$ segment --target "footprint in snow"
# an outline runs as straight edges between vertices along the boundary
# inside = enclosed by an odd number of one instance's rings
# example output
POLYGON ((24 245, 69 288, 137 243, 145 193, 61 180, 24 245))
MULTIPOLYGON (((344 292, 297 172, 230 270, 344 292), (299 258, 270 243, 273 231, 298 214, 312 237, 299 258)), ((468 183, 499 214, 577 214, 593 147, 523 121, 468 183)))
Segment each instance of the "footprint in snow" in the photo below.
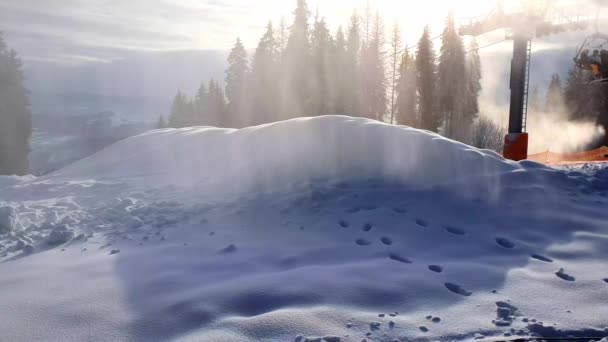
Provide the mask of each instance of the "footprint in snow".
POLYGON ((435 265, 431 265, 428 267, 430 271, 437 273, 441 273, 443 272, 443 268, 441 266, 435 265))
POLYGON ((237 251, 237 247, 233 244, 230 245, 224 248, 220 251, 220 254, 228 254, 233 253, 237 251))
POLYGON ((366 232, 368 232, 372 230, 373 229, 373 225, 371 223, 367 223, 363 226, 362 230, 366 232))
POLYGON ((399 214, 405 214, 407 213, 407 209, 403 208, 394 208, 393 211, 399 214))
POLYGON ((516 247, 516 245, 511 241, 505 238, 496 238, 496 243, 502 247, 508 249, 512 249, 516 247))
POLYGON ((420 326, 419 329, 421 331, 425 333, 426 333, 430 330, 428 328, 424 326, 420 326))
POLYGON ((389 246, 393 244, 393 242, 391 238, 387 237, 383 237, 382 236, 381 241, 384 245, 389 245, 389 246))
POLYGON ((112 250, 109 254, 110 255, 114 255, 120 253, 120 250, 118 249, 114 249, 116 250, 112 250))
POLYGON ((357 206, 353 207, 352 207, 346 210, 347 213, 352 214, 360 212, 362 209, 361 207, 357 206))
POLYGON ((416 219, 416 224, 419 226, 424 227, 428 227, 429 223, 424 220, 420 219, 416 219))
POLYGON ((559 271, 555 273, 558 277, 566 281, 568 281, 572 282, 576 281, 575 277, 572 276, 566 273, 564 269, 560 269, 559 271))
POLYGON ((604 282, 607 283, 608 283, 608 278, 603 279, 604 282))
POLYGON ((355 241, 357 245, 362 246, 368 246, 372 244, 369 240, 361 238, 362 239, 358 239, 355 241))
POLYGON ((348 228, 350 225, 347 221, 343 220, 339 222, 339 225, 343 228, 348 228))
POLYGON ((455 235, 462 236, 466 235, 466 233, 464 230, 454 227, 450 226, 446 226, 445 229, 448 233, 455 235))
POLYGON ((459 285, 451 283, 445 283, 445 287, 452 292, 463 296, 468 297, 472 295, 472 292, 466 290, 459 285))
POLYGON ((534 259, 549 263, 552 263, 553 261, 553 260, 547 257, 537 254, 533 254, 531 257, 534 259))
POLYGON ((393 254, 395 253, 389 255, 389 257, 390 259, 395 261, 407 264, 412 264, 412 261, 399 255, 400 254, 393 254))

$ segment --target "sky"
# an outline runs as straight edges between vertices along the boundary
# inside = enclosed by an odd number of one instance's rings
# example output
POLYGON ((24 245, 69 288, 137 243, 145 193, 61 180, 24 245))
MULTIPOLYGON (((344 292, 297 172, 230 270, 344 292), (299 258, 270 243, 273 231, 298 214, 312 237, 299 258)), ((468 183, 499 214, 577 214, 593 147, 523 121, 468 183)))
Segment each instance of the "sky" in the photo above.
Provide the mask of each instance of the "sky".
MULTIPOLYGON (((296 0, 160 0, 0 0, 0 30, 4 31, 9 44, 18 50, 25 61, 45 61, 66 63, 104 61, 118 58, 126 51, 209 50, 225 50, 230 48, 237 37, 241 38, 248 48, 254 48, 268 21, 278 22, 284 17, 289 24, 296 0)), ((447 13, 453 9, 457 18, 485 15, 494 7, 494 2, 489 0, 369 0, 370 6, 383 14, 388 29, 397 22, 404 32, 404 44, 414 44, 424 25, 428 23, 438 33, 447 13)), ((353 10, 366 8, 366 0, 309 0, 309 6, 313 15, 318 10, 333 29, 347 22, 353 10)))

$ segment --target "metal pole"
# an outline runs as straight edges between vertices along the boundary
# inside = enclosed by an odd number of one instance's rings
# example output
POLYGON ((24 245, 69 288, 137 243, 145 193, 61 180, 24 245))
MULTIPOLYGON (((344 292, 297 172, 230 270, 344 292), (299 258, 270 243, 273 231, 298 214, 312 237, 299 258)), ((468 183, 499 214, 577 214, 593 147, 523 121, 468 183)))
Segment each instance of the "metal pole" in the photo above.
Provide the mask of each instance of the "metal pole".
POLYGON ((527 49, 528 39, 522 35, 516 35, 514 38, 513 56, 511 70, 511 80, 510 84, 511 94, 510 108, 509 129, 509 133, 514 134, 518 134, 523 133, 523 120, 525 93, 525 82, 527 62, 527 49))

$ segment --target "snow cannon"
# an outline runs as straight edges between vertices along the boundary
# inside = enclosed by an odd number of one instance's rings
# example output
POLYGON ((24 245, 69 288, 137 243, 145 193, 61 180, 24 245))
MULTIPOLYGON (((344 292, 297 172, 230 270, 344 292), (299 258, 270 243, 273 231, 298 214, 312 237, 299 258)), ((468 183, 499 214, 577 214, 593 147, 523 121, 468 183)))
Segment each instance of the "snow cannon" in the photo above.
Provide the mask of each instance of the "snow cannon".
POLYGON ((503 154, 504 158, 516 161, 520 161, 528 159, 528 149, 529 137, 527 133, 511 133, 506 135, 505 140, 505 144, 503 154))

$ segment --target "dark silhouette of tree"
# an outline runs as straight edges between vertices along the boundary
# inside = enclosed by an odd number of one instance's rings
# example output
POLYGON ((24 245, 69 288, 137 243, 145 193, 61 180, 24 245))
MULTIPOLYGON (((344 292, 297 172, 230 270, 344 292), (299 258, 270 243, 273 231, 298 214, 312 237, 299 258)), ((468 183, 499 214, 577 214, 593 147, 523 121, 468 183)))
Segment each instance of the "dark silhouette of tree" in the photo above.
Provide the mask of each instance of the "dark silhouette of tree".
POLYGON ((32 133, 31 113, 29 95, 24 84, 25 79, 21 61, 14 50, 9 50, 0 32, 0 175, 26 175, 29 171, 28 155, 30 151, 29 141, 32 133))
POLYGON ((204 83, 202 83, 197 92, 195 96, 193 105, 195 122, 196 125, 204 125, 208 124, 207 112, 209 99, 209 94, 206 87, 204 83))
POLYGON ((481 117, 472 127, 471 141, 470 144, 476 148, 492 150, 498 153, 502 152, 504 145, 504 137, 507 131, 505 127, 500 126, 487 117, 481 117))
POLYGON ((247 53, 240 39, 237 39, 236 43, 228 57, 228 68, 226 71, 226 95, 228 102, 228 114, 225 120, 224 124, 228 126, 237 127, 243 127, 250 123, 249 117, 248 95, 247 87, 249 70, 247 53))
POLYGON ((589 84, 590 75, 585 71, 575 66, 569 72, 564 91, 564 102, 571 118, 574 119, 596 119, 599 111, 602 110, 598 106, 598 102, 595 98, 600 95, 598 91, 598 87, 589 84))
POLYGON ((168 125, 163 115, 161 115, 155 127, 157 129, 163 129, 168 127, 168 125))
POLYGON ((221 86, 215 81, 211 80, 208 87, 208 103, 207 112, 205 116, 207 117, 205 125, 220 127, 227 127, 227 107, 226 98, 221 86))
POLYGON ((279 86, 277 80, 277 76, 280 72, 280 42, 275 39, 272 23, 269 23, 266 31, 260 41, 253 57, 251 75, 250 80, 251 82, 249 90, 252 98, 252 116, 248 123, 253 125, 271 122, 278 120, 279 116, 278 112, 279 86))
POLYGON ((417 92, 416 85, 417 79, 416 64, 414 58, 406 51, 402 59, 399 70, 399 76, 397 88, 397 112, 396 116, 397 124, 413 127, 419 127, 419 120, 417 114, 417 92))
POLYGON ((540 95, 538 87, 535 87, 530 95, 529 102, 529 111, 532 113, 537 113, 541 112, 541 102, 540 95))
POLYGON ((285 58, 283 72, 285 77, 282 112, 288 118, 310 115, 310 105, 309 101, 311 92, 310 63, 311 60, 310 55, 309 26, 308 22, 310 14, 305 0, 297 0, 297 7, 294 13, 294 23, 290 28, 290 32, 285 51, 285 58))
POLYGON ((378 12, 373 21, 373 27, 368 39, 364 42, 361 54, 360 75, 361 88, 360 92, 361 106, 361 112, 364 117, 370 118, 375 120, 384 121, 387 107, 386 90, 385 58, 384 45, 384 28, 382 20, 378 12))
POLYGON ((311 47, 312 77, 310 107, 311 111, 310 115, 332 114, 334 110, 335 89, 336 87, 334 73, 335 69, 332 65, 335 57, 333 54, 334 50, 334 43, 324 19, 319 20, 318 15, 315 20, 314 27, 311 38, 311 47))
POLYGON ((347 45, 347 55, 345 69, 346 74, 344 75, 346 112, 347 113, 354 116, 361 116, 361 111, 359 101, 360 88, 359 65, 359 58, 361 51, 361 26, 360 19, 356 11, 355 11, 351 17, 350 23, 348 28, 347 45))
POLYGON ((442 43, 440 51, 438 71, 438 80, 439 84, 438 101, 439 111, 444 123, 444 135, 450 138, 458 138, 462 139, 463 135, 462 130, 472 124, 472 118, 464 117, 465 98, 467 82, 466 83, 465 54, 462 38, 457 31, 452 13, 451 12, 446 20, 446 26, 442 35, 442 43))
POLYGON ((561 81, 559 74, 553 74, 547 92, 545 106, 545 112, 552 113, 562 111, 564 108, 564 96, 561 81))
POLYGON ((192 126, 196 124, 193 113, 193 107, 191 102, 187 95, 180 90, 179 89, 174 98, 172 105, 171 112, 169 116, 169 126, 175 128, 179 128, 192 126))
POLYGON ((463 123, 470 126, 475 119, 478 118, 480 110, 479 105, 479 97, 482 90, 481 80, 482 78, 482 73, 481 60, 478 52, 479 48, 476 40, 474 37, 469 46, 469 51, 466 57, 466 72, 463 117, 463 123))
POLYGON ((419 42, 416 57, 417 83, 418 101, 418 109, 420 121, 420 128, 432 131, 437 132, 441 122, 441 117, 437 114, 436 99, 436 68, 435 61, 436 57, 430 35, 430 31, 427 25, 424 30, 423 34, 419 42))
POLYGON ((390 84, 391 93, 390 104, 390 123, 393 124, 395 123, 397 112, 397 107, 396 99, 398 91, 399 79, 400 78, 399 71, 400 64, 403 60, 402 55, 402 38, 400 29, 397 23, 395 23, 393 29, 391 40, 390 63, 390 71, 391 75, 390 84))
POLYGON ((333 107, 334 113, 348 114, 350 106, 349 93, 350 85, 348 84, 351 78, 349 74, 350 70, 350 60, 348 52, 348 43, 342 27, 341 25, 337 30, 335 41, 333 45, 331 67, 333 80, 332 81, 332 85, 334 92, 333 107))

